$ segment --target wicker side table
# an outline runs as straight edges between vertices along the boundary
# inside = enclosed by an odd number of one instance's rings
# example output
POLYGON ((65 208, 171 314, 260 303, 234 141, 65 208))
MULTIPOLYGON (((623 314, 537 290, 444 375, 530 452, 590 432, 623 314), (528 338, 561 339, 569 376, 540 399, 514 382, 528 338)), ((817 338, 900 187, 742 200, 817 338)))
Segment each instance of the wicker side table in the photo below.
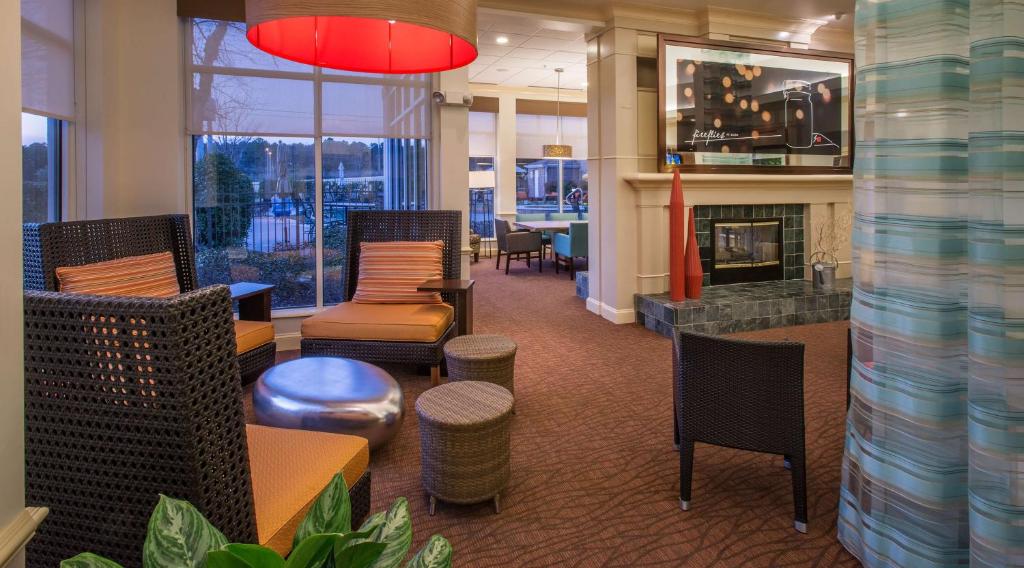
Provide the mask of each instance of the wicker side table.
POLYGON ((481 381, 496 384, 505 388, 514 395, 514 367, 517 344, 508 338, 500 335, 465 335, 453 339, 445 344, 444 351, 448 369, 448 378, 449 382, 462 381, 481 381))
POLYGON ((460 504, 467 504, 493 500, 495 511, 500 513, 500 493, 506 486, 511 475, 510 452, 510 425, 513 397, 506 389, 494 384, 476 381, 460 381, 433 388, 420 395, 416 402, 421 442, 422 483, 430 498, 430 515, 434 514, 437 500, 460 504))

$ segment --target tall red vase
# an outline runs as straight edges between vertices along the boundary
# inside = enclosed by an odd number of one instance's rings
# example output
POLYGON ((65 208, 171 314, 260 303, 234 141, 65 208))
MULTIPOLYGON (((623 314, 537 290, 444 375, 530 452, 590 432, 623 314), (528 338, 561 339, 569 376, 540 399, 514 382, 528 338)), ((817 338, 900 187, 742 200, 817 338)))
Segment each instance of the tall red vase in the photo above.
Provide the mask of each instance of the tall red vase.
POLYGON ((686 235, 684 230, 685 214, 684 202, 680 175, 677 169, 674 174, 672 189, 670 196, 669 210, 670 240, 670 265, 669 269, 670 297, 672 301, 683 301, 686 297, 686 275, 685 252, 686 235))
POLYGON ((685 253, 685 267, 686 272, 685 285, 685 296, 690 299, 700 299, 702 291, 703 274, 695 228, 695 219, 692 207, 689 212, 687 233, 688 235, 685 253))

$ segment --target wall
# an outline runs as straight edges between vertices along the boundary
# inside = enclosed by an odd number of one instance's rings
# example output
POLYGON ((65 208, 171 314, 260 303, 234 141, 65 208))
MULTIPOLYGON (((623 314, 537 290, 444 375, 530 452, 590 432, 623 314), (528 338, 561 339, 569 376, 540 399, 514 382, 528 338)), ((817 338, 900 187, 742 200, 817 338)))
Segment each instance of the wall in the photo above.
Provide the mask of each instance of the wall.
POLYGON ((79 101, 79 127, 85 130, 79 149, 79 218, 97 218, 187 212, 186 181, 186 142, 184 131, 183 37, 175 0, 105 0, 85 2, 85 85, 79 101))
MULTIPOLYGON (((0 542, 0 547, 19 544, 9 536, 15 522, 24 511, 23 376, 21 265, 21 207, 0 208, 0 232, 5 246, 0 249, 0 265, 6 267, 0 277, 0 342, 4 347, 4 356, 0 362, 0 453, 3 459, 0 468, 0 532, 4 537, 0 542)), ((0 185, 10 198, 9 203, 19 203, 21 198, 21 178, 20 115, 21 111, 20 40, 20 0, 0 0, 0 83, 4 84, 5 94, 0 100, 0 171, 0 185)), ((23 559, 17 559, 13 565, 23 565, 23 559)))

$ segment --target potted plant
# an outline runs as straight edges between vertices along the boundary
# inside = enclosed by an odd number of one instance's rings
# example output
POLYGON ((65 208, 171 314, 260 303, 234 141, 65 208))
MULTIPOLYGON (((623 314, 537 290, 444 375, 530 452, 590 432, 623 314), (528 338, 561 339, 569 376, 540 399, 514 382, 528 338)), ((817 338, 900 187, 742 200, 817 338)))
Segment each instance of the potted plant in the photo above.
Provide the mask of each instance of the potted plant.
MULTIPOLYGON (((342 474, 338 473, 318 497, 296 531, 292 550, 286 559, 271 549, 253 544, 228 543, 224 535, 188 502, 161 495, 150 519, 143 549, 143 567, 148 568, 397 568, 403 563, 412 543, 411 519, 406 499, 398 498, 387 511, 373 514, 354 532, 351 526, 351 505, 347 487, 342 474)), ((450 543, 439 535, 433 535, 416 555, 405 564, 405 568, 450 568, 452 556, 450 543)), ((61 563, 61 568, 122 568, 118 563, 91 553, 83 553, 61 563)))
POLYGON ((837 214, 830 216, 829 220, 815 224, 816 239, 814 252, 810 256, 809 261, 812 268, 812 277, 814 289, 831 290, 835 282, 836 272, 839 262, 837 256, 841 247, 850 240, 851 218, 847 215, 837 214))

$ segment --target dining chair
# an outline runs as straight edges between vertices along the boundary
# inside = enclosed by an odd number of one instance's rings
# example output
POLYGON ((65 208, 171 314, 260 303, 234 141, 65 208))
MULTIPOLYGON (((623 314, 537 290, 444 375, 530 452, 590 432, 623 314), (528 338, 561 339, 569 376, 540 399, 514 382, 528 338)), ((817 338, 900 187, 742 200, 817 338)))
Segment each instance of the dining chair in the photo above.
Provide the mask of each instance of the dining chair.
POLYGON ((537 254, 539 272, 543 272, 543 263, 542 258, 544 243, 543 245, 541 233, 529 231, 513 231, 508 221, 503 219, 495 219, 496 239, 498 243, 498 251, 496 269, 500 268, 502 252, 505 254, 505 274, 509 273, 510 260, 525 260, 529 268, 533 253, 537 254))

